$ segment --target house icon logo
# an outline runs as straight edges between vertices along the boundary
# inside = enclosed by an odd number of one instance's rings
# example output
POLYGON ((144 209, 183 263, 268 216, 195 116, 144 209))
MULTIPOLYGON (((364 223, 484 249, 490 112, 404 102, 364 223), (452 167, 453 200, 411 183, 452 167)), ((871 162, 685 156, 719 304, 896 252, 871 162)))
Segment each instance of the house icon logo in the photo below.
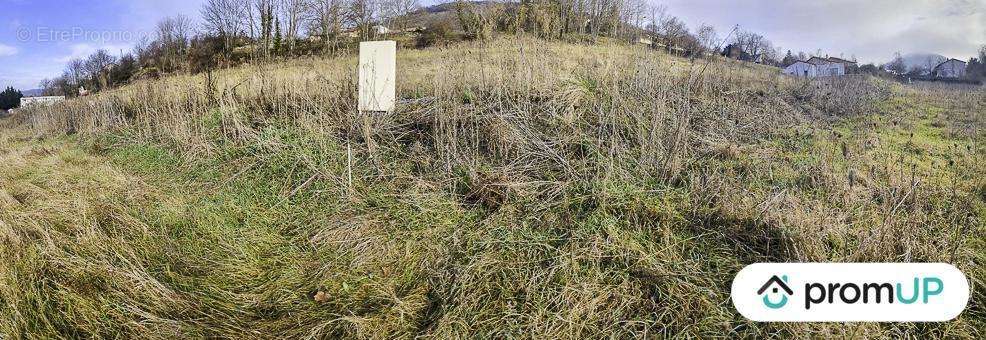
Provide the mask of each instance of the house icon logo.
POLYGON ((794 294, 790 287, 787 285, 788 279, 787 275, 778 276, 774 274, 757 292, 758 295, 763 295, 763 302, 765 306, 771 309, 779 309, 786 305, 788 301, 788 297, 794 294), (778 302, 774 302, 770 295, 777 295, 782 294, 778 302))

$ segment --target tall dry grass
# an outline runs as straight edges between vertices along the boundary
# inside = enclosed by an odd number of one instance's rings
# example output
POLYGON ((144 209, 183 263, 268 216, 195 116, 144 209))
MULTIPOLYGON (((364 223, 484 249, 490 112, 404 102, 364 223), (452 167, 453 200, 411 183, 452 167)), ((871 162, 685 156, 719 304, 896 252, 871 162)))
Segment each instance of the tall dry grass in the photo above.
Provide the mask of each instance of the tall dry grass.
POLYGON ((96 96, 72 100, 46 110, 26 114, 29 127, 41 135, 81 134, 94 135, 124 129, 146 139, 172 143, 190 157, 212 153, 217 143, 254 144, 265 127, 282 123, 311 133, 332 135, 353 143, 365 157, 373 157, 374 147, 400 148, 417 142, 435 152, 447 170, 482 158, 514 178, 535 178, 547 173, 562 173, 569 179, 604 173, 586 162, 620 164, 618 168, 660 173, 668 179, 677 178, 690 157, 725 145, 763 139, 812 117, 866 113, 873 101, 888 95, 887 87, 865 79, 836 79, 804 83, 783 77, 770 68, 720 60, 686 60, 667 57, 641 47, 586 46, 522 39, 508 39, 438 49, 403 51, 399 55, 399 107, 392 115, 365 115, 355 111, 355 58, 309 59, 277 64, 247 66, 206 75, 177 76, 158 81, 147 81, 96 96), (605 153, 599 158, 571 152, 586 146, 605 153))
MULTIPOLYGON (((113 228, 140 230, 142 219, 175 220, 131 236, 71 219, 60 225, 82 224, 111 246, 62 253, 43 251, 36 261, 66 263, 52 272, 99 263, 95 270, 53 280, 54 287, 18 277, 36 273, 24 265, 5 283, 25 285, 0 291, 8 313, 25 313, 26 307, 87 278, 96 278, 111 297, 105 306, 80 297, 77 320, 63 320, 48 308, 36 320, 0 329, 54 334, 38 325, 64 325, 82 334, 250 337, 555 337, 767 337, 811 335, 823 337, 970 337, 982 324, 982 290, 977 288, 969 317, 943 325, 758 324, 742 320, 728 304, 729 281, 744 264, 760 261, 943 261, 957 264, 981 283, 981 213, 982 134, 982 115, 961 116, 961 110, 981 110, 983 93, 918 92, 862 76, 809 81, 783 77, 777 69, 726 60, 685 60, 636 46, 577 45, 512 38, 398 53, 398 109, 389 115, 356 112, 355 58, 305 59, 148 81, 21 115, 9 122, 43 139, 72 134, 135 167, 150 159, 167 192, 148 200, 174 199, 174 211, 97 209, 113 228), (92 259, 88 253, 126 259, 122 264, 92 259), (141 282, 151 289, 131 292, 125 282, 141 282), (114 311, 110 320, 97 319, 99 307, 114 311), (125 267, 130 279, 112 275, 125 267), (175 274, 158 268, 188 268, 175 274)), ((72 241, 47 228, 7 222, 21 249, 59 247, 72 241)), ((88 188, 73 198, 116 207, 147 204, 140 196, 154 185, 114 185, 118 198, 94 198, 88 188)), ((69 192, 80 186, 69 183, 45 195, 69 192)))

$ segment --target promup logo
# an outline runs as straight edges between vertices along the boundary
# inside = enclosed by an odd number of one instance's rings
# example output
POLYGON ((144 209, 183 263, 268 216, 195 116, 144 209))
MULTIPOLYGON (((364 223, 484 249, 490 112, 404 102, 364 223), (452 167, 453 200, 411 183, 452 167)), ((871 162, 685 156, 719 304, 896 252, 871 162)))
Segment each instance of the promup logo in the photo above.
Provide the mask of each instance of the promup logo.
POLYGON ((763 302, 765 306, 771 309, 778 309, 784 307, 788 301, 788 297, 795 294, 787 284, 788 276, 784 274, 781 278, 774 274, 756 293, 763 296, 763 302), (773 286, 772 293, 777 295, 781 290, 787 295, 781 295, 779 302, 773 302, 770 298, 770 294, 766 294, 764 293, 773 286))
POLYGON ((950 264, 834 263, 787 263, 775 264, 763 263, 748 266, 739 273, 733 283, 732 299, 738 311, 747 318, 757 321, 809 321, 828 322, 851 321, 946 321, 957 317, 966 306, 970 293, 968 282, 961 272, 950 264))

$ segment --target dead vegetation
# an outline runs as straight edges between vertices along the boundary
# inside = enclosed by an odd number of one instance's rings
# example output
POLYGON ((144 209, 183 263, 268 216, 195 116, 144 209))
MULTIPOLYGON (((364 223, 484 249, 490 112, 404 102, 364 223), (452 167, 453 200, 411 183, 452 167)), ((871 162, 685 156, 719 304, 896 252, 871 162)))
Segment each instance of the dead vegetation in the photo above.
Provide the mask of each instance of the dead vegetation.
POLYGON ((913 91, 866 77, 807 82, 783 77, 771 68, 727 61, 688 61, 638 47, 606 44, 587 46, 523 39, 503 39, 399 53, 399 109, 389 116, 355 111, 354 59, 306 59, 140 83, 7 119, 0 179, 0 229, 5 267, 0 277, 0 331, 15 337, 77 336, 224 337, 542 337, 563 338, 692 336, 699 337, 975 337, 984 326, 984 227, 983 92, 913 91), (957 321, 941 324, 760 324, 744 321, 728 303, 731 277, 746 264, 759 261, 941 261, 955 264, 971 278, 975 292, 969 308, 957 321), (126 172, 107 168, 95 157, 108 157, 126 172), (65 138, 88 145, 89 156, 65 138))

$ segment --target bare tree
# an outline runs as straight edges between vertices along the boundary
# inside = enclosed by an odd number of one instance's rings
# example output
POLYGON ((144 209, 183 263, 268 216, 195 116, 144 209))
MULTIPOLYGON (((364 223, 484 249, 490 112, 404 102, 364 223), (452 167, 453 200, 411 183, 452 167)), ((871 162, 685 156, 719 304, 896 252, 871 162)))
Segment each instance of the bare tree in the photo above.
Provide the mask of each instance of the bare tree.
POLYGON ((313 34, 318 36, 322 41, 326 51, 331 53, 337 45, 344 18, 345 5, 344 0, 310 0, 308 6, 309 32, 317 32, 313 34))
POLYGON ((376 0, 351 0, 349 4, 346 18, 350 24, 357 28, 360 33, 360 38, 365 40, 371 37, 373 20, 376 18, 378 8, 376 0))
POLYGON ((106 88, 108 84, 108 80, 105 71, 117 60, 104 49, 100 49, 88 57, 84 63, 83 68, 93 87, 97 90, 106 88))
POLYGON ((207 0, 201 11, 205 29, 223 39, 225 52, 229 52, 232 48, 233 43, 235 38, 241 34, 246 23, 245 18, 248 7, 243 0, 207 0))
POLYGON ((251 0, 240 1, 244 8, 243 10, 246 15, 244 19, 244 24, 247 28, 248 32, 248 36, 251 40, 255 41, 259 40, 257 34, 258 30, 257 21, 257 13, 253 5, 255 1, 251 0))
POLYGON ((38 88, 42 90, 42 94, 40 95, 47 96, 53 96, 58 95, 59 91, 57 84, 57 78, 56 80, 45 78, 38 83, 38 88))
POLYGON ((681 20, 676 17, 667 14, 661 21, 658 28, 664 44, 667 48, 668 52, 672 52, 677 47, 682 47, 684 44, 684 40, 689 34, 687 27, 681 20))
POLYGON ((738 31, 734 41, 736 45, 740 47, 742 51, 748 53, 751 58, 756 58, 760 57, 765 59, 771 55, 774 51, 772 43, 763 36, 754 32, 744 31, 738 31))
POLYGON ((649 17, 650 21, 647 25, 646 30, 650 36, 654 47, 656 48, 659 40, 660 27, 667 17, 667 7, 664 5, 651 5, 649 8, 649 17))
POLYGON ((274 37, 274 26, 275 4, 275 0, 253 0, 253 8, 248 11, 252 13, 255 11, 259 20, 256 30, 260 36, 255 38, 260 46, 260 51, 264 57, 269 57, 274 37))
POLYGON ((599 36, 605 28, 610 29, 614 36, 618 25, 620 9, 621 4, 619 0, 588 0, 581 4, 584 10, 588 15, 589 29, 593 37, 599 36))
POLYGON ((380 13, 384 20, 386 20, 388 27, 403 29, 407 29, 407 20, 406 16, 420 7, 418 0, 380 0, 380 13))
POLYGON ((921 66, 917 66, 921 71, 921 75, 926 75, 933 76, 934 67, 938 65, 934 58, 928 57, 927 59, 926 57, 924 64, 921 66))
POLYGON ((896 52, 893 60, 888 64, 884 66, 884 68, 898 75, 904 75, 907 71, 907 67, 902 57, 901 56, 900 52, 896 52))
POLYGON ((176 15, 178 16, 167 17, 158 22, 156 26, 155 35, 157 41, 166 44, 173 45, 177 45, 177 47, 186 48, 189 40, 194 33, 194 30, 191 19, 183 15, 176 15))
POLYGON ((280 0, 280 6, 282 21, 286 26, 284 32, 285 38, 287 41, 288 50, 293 52, 299 33, 305 8, 305 2, 302 0, 280 0))
POLYGON ((648 5, 646 0, 624 0, 625 2, 623 8, 622 21, 626 23, 630 26, 629 29, 634 30, 629 34, 629 38, 634 41, 640 38, 639 33, 641 32, 648 9, 648 5))
POLYGON ((719 43, 718 39, 719 39, 718 35, 714 27, 708 24, 704 24, 700 25, 696 32, 696 37, 700 45, 707 51, 715 51, 718 47, 719 43))
POLYGON ((188 51, 190 40, 193 34, 193 27, 191 19, 182 15, 171 17, 167 17, 163 19, 157 24, 155 32, 155 42, 160 50, 159 62, 164 70, 169 71, 179 69, 181 64, 186 58, 188 51))
POLYGON ((69 84, 73 85, 76 87, 82 85, 83 79, 85 75, 85 61, 81 59, 76 58, 69 61, 66 66, 65 73, 66 78, 69 84))

